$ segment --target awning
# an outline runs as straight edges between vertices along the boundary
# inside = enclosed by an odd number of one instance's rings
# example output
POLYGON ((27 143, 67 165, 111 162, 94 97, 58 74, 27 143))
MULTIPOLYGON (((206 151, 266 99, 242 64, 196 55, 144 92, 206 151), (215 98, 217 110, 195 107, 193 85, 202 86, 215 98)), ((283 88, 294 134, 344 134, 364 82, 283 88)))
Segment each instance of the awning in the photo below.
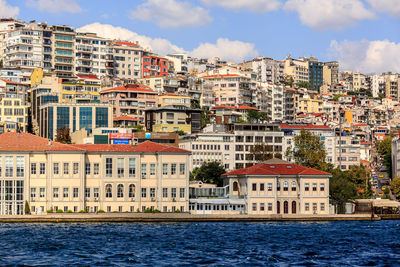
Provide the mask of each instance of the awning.
POLYGON ((374 207, 391 207, 395 208, 400 207, 400 202, 390 200, 386 200, 382 199, 383 200, 373 200, 373 203, 372 203, 374 207))

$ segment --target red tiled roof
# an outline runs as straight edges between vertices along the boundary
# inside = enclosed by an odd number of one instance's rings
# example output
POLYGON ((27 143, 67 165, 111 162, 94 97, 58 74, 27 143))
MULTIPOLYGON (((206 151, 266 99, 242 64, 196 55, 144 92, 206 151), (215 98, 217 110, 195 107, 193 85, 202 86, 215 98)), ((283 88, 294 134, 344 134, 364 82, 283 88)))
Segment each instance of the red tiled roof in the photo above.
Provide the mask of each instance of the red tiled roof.
POLYGON ((236 109, 241 110, 249 110, 249 109, 253 110, 257 110, 258 112, 259 109, 253 107, 247 106, 240 106, 236 109))
POLYGON ((232 109, 236 109, 236 107, 227 105, 217 105, 219 106, 215 106, 214 109, 220 108, 218 109, 225 108, 232 109))
POLYGON ((359 124, 358 124, 353 125, 357 127, 364 126, 369 126, 367 124, 361 123, 359 124))
POLYGON ((123 144, 114 145, 108 144, 81 144, 71 145, 84 150, 90 152, 172 152, 185 153, 189 153, 189 151, 172 146, 156 143, 150 141, 146 141, 135 146, 123 144))
POLYGON ((50 141, 48 139, 27 133, 22 133, 8 132, 6 133, 0 134, 0 151, 61 151, 83 151, 83 150, 68 144, 63 144, 58 142, 50 141))
POLYGON ((103 90, 99 93, 113 92, 115 91, 138 92, 145 92, 157 94, 157 92, 151 89, 145 85, 140 84, 140 85, 124 87, 116 87, 103 90))
POLYGON ((200 77, 203 78, 215 78, 230 77, 240 77, 240 75, 236 74, 221 74, 219 75, 211 75, 200 77))
POLYGON ((4 79, 0 79, 2 81, 6 83, 11 84, 24 85, 23 83, 16 82, 4 79))
POLYGON ((318 170, 304 167, 299 165, 288 163, 260 163, 247 168, 238 169, 227 173, 223 176, 234 175, 322 175, 327 176, 332 174, 325 172, 318 170))
POLYGON ((99 80, 96 75, 91 74, 89 75, 79 75, 78 73, 77 77, 83 79, 99 80))
POLYGON ((133 117, 127 116, 122 116, 112 119, 115 121, 124 121, 122 120, 131 121, 138 121, 138 119, 133 117))
POLYGON ((279 126, 281 126, 281 129, 332 129, 328 126, 324 125, 316 125, 310 124, 304 125, 306 124, 301 125, 297 124, 298 125, 292 125, 284 123, 283 123, 279 126))
POLYGON ((138 47, 140 46, 134 43, 128 42, 119 41, 115 42, 116 45, 120 45, 133 46, 138 47))

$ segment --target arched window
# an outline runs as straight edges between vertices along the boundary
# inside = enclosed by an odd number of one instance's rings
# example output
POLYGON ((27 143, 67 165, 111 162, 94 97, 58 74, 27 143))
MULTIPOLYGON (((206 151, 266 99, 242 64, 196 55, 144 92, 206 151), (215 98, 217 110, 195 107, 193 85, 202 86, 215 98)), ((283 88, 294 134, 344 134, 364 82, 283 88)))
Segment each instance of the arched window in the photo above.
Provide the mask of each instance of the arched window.
POLYGON ((235 181, 233 184, 233 191, 238 191, 238 183, 235 181))
POLYGON ((296 183, 294 180, 291 184, 291 189, 292 191, 296 191, 296 183))
POLYGON ((135 196, 135 186, 134 184, 130 184, 129 187, 129 196, 130 198, 134 198, 135 196))
POLYGON ((277 201, 277 214, 280 214, 280 201, 277 201))
POLYGON ((123 198, 124 196, 124 186, 121 184, 119 184, 117 188, 117 197, 119 198, 123 198))
POLYGON ((283 189, 284 191, 288 191, 288 182, 286 181, 284 181, 283 185, 283 189))
POLYGON ((284 214, 288 214, 288 201, 284 201, 284 214))
POLYGON ((106 191, 106 198, 111 198, 112 196, 112 186, 111 184, 107 184, 105 189, 106 191))
POLYGON ((280 182, 277 182, 277 191, 280 191, 280 182))
POLYGON ((297 207, 296 201, 292 201, 292 214, 296 214, 296 205, 297 207))

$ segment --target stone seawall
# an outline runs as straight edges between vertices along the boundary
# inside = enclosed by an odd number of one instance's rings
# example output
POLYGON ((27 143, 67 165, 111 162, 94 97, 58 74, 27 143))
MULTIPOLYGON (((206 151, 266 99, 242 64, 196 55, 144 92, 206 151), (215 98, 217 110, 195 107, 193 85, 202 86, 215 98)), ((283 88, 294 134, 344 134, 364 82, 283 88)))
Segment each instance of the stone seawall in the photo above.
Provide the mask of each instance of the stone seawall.
POLYGON ((301 215, 285 215, 263 216, 241 215, 197 215, 186 213, 103 213, 99 214, 58 214, 36 215, 0 215, 0 223, 18 223, 22 222, 31 223, 48 223, 81 222, 241 222, 256 222, 279 221, 335 221, 374 221, 381 220, 381 217, 375 215, 371 219, 371 215, 365 214, 339 215, 327 215, 321 216, 315 215, 311 216, 301 215))

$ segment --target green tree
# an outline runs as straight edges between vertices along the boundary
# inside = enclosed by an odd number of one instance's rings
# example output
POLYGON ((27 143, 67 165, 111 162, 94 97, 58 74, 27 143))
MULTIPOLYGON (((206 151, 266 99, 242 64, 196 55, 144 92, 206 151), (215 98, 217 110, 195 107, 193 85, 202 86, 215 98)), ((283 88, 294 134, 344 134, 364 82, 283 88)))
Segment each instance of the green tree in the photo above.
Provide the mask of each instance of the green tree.
POLYGON ((250 109, 246 111, 246 117, 248 122, 253 122, 253 123, 258 121, 261 117, 261 115, 259 111, 251 109, 250 109))
POLYGON ((254 156, 254 160, 257 162, 262 162, 273 158, 273 146, 262 143, 258 144, 255 144, 255 145, 251 147, 250 151, 254 156))
POLYGON ((308 82, 298 82, 300 83, 296 83, 296 86, 300 88, 305 88, 309 89, 311 88, 311 84, 308 82))
POLYGON ((182 136, 186 134, 183 130, 178 130, 174 132, 176 133, 180 136, 182 136))
POLYGON ((341 94, 335 94, 333 97, 333 101, 338 101, 340 97, 345 96, 341 94))
POLYGON ((283 84, 287 86, 293 87, 294 83, 294 79, 293 76, 289 75, 284 75, 283 80, 283 84))
POLYGON ((294 149, 289 148, 286 152, 286 156, 290 159, 294 159, 295 162, 306 167, 313 168, 325 171, 329 170, 331 168, 330 164, 326 163, 325 161, 327 154, 326 150, 324 148, 324 144, 320 137, 307 130, 302 129, 299 135, 294 137, 294 149))
POLYGON ((210 111, 206 110, 202 110, 204 111, 201 114, 201 120, 202 128, 203 128, 208 124, 210 123, 210 119, 208 115, 209 113, 210 115, 210 111))
POLYGON ((392 150, 391 146, 392 144, 392 136, 390 136, 386 138, 378 143, 376 147, 379 154, 380 153, 382 155, 384 164, 385 164, 387 171, 388 176, 391 178, 392 178, 392 156, 391 158, 392 150))
POLYGON ((200 101, 195 99, 191 99, 191 108, 200 109, 201 109, 200 102, 200 101))
POLYGON ((357 189, 355 185, 351 182, 346 172, 344 172, 338 169, 334 169, 332 172, 332 176, 329 180, 330 197, 333 202, 337 205, 337 213, 344 213, 345 211, 344 204, 350 200, 355 199, 357 195, 357 189))
POLYGON ((136 132, 144 132, 143 126, 138 124, 139 125, 136 125, 132 126, 132 129, 136 132))
POLYGON ((27 200, 25 202, 24 213, 26 214, 30 214, 30 207, 27 200))
POLYGON ((400 198, 400 177, 398 176, 396 176, 390 183, 391 189, 393 193, 396 197, 396 198, 400 198))
POLYGON ((68 127, 65 126, 58 129, 57 130, 56 137, 55 141, 66 144, 71 144, 71 137, 69 132, 70 132, 68 127))
POLYGON ((264 122, 266 122, 270 121, 270 119, 269 115, 265 112, 260 112, 260 120, 264 122))
POLYGON ((222 186, 223 185, 223 181, 222 174, 226 173, 225 169, 219 161, 213 161, 209 162, 204 162, 201 166, 200 168, 194 168, 192 172, 190 174, 190 180, 203 181, 201 182, 215 184, 218 186, 222 186))

